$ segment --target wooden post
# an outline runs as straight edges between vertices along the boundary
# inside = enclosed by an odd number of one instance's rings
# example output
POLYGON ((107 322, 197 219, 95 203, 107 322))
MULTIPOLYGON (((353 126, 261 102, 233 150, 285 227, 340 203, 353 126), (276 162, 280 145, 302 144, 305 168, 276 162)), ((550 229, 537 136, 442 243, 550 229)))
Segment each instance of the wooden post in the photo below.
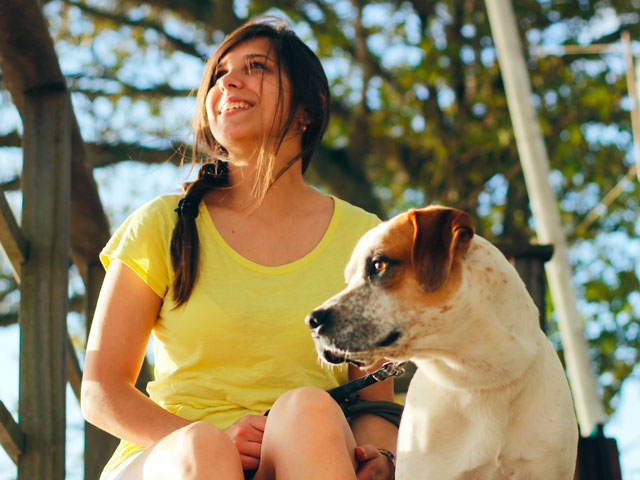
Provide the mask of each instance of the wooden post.
POLYGON ((23 199, 22 228, 25 238, 29 243, 29 259, 22 266, 20 313, 20 349, 19 424, 25 436, 24 453, 18 457, 18 479, 33 480, 65 479, 65 428, 66 424, 65 403, 66 371, 66 320, 68 297, 68 272, 70 261, 69 225, 70 184, 70 103, 67 91, 58 86, 25 92, 25 103, 22 117, 24 129, 23 142, 23 199))
POLYGON ((508 248, 502 251, 510 260, 524 282, 527 289, 539 311, 539 321, 541 329, 546 333, 547 329, 546 314, 546 295, 545 264, 552 257, 553 251, 553 245, 533 245, 529 244, 523 246, 518 249, 508 248))

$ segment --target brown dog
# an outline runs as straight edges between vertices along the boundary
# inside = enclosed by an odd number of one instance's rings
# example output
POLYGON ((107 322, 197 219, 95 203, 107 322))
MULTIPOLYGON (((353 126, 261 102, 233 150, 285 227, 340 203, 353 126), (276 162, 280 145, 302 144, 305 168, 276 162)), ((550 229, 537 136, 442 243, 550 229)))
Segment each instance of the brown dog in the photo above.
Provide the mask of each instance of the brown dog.
POLYGON ((561 363, 538 324, 538 311, 516 271, 494 246, 474 233, 470 218, 466 213, 445 207, 429 207, 409 211, 381 224, 366 234, 356 246, 345 273, 348 287, 306 317, 319 353, 329 363, 351 362, 368 366, 383 357, 398 361, 412 360, 418 369, 410 385, 399 433, 397 478, 404 480, 433 479, 572 479, 575 466, 578 434, 571 396, 561 363))

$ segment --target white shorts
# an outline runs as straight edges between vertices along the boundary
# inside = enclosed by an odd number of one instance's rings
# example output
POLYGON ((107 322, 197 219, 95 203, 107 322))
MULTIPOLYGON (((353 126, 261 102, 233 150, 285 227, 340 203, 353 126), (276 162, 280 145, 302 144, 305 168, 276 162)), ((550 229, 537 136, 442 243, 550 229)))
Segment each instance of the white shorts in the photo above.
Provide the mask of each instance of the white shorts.
POLYGON ((124 477, 127 469, 133 461, 137 459, 140 455, 144 453, 144 450, 136 453, 126 459, 106 476, 102 476, 99 480, 122 480, 124 477))

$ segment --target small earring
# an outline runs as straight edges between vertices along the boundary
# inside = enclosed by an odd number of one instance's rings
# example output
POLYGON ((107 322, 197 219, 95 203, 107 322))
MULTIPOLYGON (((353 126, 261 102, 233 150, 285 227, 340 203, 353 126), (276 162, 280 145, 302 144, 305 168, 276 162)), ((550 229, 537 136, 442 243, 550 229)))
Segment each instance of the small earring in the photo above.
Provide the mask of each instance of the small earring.
POLYGON ((302 123, 300 129, 301 127, 301 130, 304 134, 307 130, 308 126, 306 123, 302 123))

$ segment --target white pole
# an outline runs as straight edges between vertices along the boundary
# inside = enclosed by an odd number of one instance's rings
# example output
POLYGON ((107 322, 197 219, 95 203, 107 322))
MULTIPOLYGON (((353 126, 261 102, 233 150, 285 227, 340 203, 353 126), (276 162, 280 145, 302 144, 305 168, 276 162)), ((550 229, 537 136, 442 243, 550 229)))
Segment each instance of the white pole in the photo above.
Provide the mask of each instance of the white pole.
MULTIPOLYGON (((640 169, 636 167, 640 164, 640 100, 637 94, 640 90, 637 86, 634 76, 634 60, 631 51, 631 43, 629 31, 624 31, 622 34, 622 41, 624 45, 624 49, 626 66, 626 72, 628 91, 632 104, 630 113, 631 118, 634 158, 637 178, 640 182, 640 169)), ((640 77, 637 82, 640 86, 640 77)), ((640 72, 640 66, 636 69, 640 72)))
MULTIPOLYGON (((636 124, 640 123, 640 58, 636 56, 635 61, 635 71, 636 89, 635 87, 636 96, 635 100, 636 124)), ((640 182, 640 129, 636 128, 634 132, 635 159, 636 175, 639 182, 640 182)))
POLYGON ((486 0, 491 28, 497 49, 500 66, 521 163, 535 221, 538 240, 542 243, 554 244, 554 255, 546 265, 546 272, 562 338, 568 374, 571 384, 578 421, 583 435, 590 435, 598 424, 604 423, 606 418, 600 401, 583 331, 583 321, 576 307, 576 297, 572 282, 572 272, 568 261, 566 240, 563 232, 555 196, 549 183, 549 161, 541 130, 534 110, 530 102, 532 92, 521 43, 518 34, 516 21, 510 0, 486 0))

